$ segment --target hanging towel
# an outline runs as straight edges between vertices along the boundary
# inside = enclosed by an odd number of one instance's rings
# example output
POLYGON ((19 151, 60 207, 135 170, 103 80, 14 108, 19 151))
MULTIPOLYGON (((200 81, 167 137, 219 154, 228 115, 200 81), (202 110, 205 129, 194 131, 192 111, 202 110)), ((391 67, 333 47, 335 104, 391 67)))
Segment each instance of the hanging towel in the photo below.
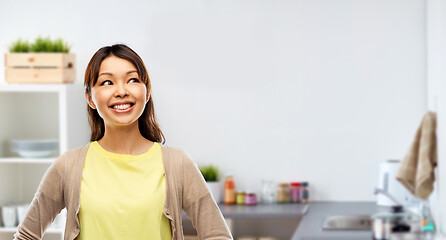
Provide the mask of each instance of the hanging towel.
POLYGON ((415 197, 422 199, 427 199, 433 190, 433 184, 435 179, 434 170, 437 164, 437 151, 436 128, 436 113, 429 111, 424 117, 417 131, 414 139, 410 148, 403 159, 398 169, 396 176, 397 180, 401 182, 415 197))

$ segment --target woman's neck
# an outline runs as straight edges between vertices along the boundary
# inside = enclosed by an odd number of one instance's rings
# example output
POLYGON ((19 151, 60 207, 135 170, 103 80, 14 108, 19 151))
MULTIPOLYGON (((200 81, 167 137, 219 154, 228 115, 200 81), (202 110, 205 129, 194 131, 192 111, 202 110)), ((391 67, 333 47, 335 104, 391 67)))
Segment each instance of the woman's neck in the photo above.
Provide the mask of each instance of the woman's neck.
POLYGON ((147 152, 153 144, 153 143, 142 136, 140 132, 138 127, 108 127, 106 126, 104 135, 98 142, 102 148, 110 152, 121 154, 138 155, 147 152))

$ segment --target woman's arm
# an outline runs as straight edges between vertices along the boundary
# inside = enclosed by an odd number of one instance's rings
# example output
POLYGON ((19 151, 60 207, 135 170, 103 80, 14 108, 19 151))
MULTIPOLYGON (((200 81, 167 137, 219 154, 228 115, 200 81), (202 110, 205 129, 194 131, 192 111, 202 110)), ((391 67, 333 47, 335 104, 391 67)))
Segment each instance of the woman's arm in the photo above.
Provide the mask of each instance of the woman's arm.
POLYGON ((225 239, 233 239, 220 210, 214 200, 201 173, 196 164, 191 158, 184 154, 183 161, 183 209, 191 220, 198 234, 199 239, 216 239, 220 240, 225 239))
POLYGON ((50 166, 44 175, 30 206, 24 218, 18 227, 17 231, 14 235, 14 240, 28 240, 41 239, 46 229, 52 222, 59 212, 65 207, 63 195, 63 184, 65 164, 65 156, 62 155, 50 166))

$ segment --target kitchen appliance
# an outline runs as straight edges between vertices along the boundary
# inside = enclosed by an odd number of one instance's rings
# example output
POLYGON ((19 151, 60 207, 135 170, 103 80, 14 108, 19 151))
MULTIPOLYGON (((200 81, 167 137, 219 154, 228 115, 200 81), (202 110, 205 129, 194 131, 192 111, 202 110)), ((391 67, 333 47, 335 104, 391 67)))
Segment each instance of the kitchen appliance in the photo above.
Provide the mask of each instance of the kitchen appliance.
POLYGON ((382 212, 372 215, 372 231, 374 240, 388 240, 393 239, 391 235, 399 234, 416 233, 422 233, 422 218, 420 215, 413 212, 409 210, 406 210, 396 198, 387 192, 382 189, 376 188, 375 189, 374 193, 379 196, 381 195, 389 200, 392 204, 390 211, 382 212))
MULTIPOLYGON (((398 202, 404 205, 414 200, 415 198, 396 178, 396 174, 398 170, 400 164, 400 160, 388 160, 380 164, 379 179, 378 188, 383 190, 383 191, 388 193, 394 197, 398 202)), ((388 198, 381 194, 377 194, 377 205, 384 206, 392 206, 396 204, 388 198)))
POLYGON ((400 205, 391 206, 391 210, 388 212, 383 212, 375 214, 371 217, 373 222, 372 226, 373 240, 390 240, 392 234, 411 233, 421 233, 422 227, 422 220, 420 216, 416 215, 409 211, 407 211, 400 205))

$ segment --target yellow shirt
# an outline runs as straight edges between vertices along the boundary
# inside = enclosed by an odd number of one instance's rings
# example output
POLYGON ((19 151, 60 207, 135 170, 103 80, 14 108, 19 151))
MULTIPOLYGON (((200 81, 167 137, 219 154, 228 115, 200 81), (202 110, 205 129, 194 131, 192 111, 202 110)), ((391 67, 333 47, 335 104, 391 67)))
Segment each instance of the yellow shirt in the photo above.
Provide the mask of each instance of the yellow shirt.
POLYGON ((91 143, 86 156, 82 177, 80 196, 80 203, 79 218, 81 231, 77 239, 84 240, 98 240, 102 239, 113 240, 134 239, 143 240, 172 239, 170 222, 163 214, 166 192, 165 177, 160 143, 156 143, 145 153, 137 155, 118 154, 106 151, 96 141, 91 143))

